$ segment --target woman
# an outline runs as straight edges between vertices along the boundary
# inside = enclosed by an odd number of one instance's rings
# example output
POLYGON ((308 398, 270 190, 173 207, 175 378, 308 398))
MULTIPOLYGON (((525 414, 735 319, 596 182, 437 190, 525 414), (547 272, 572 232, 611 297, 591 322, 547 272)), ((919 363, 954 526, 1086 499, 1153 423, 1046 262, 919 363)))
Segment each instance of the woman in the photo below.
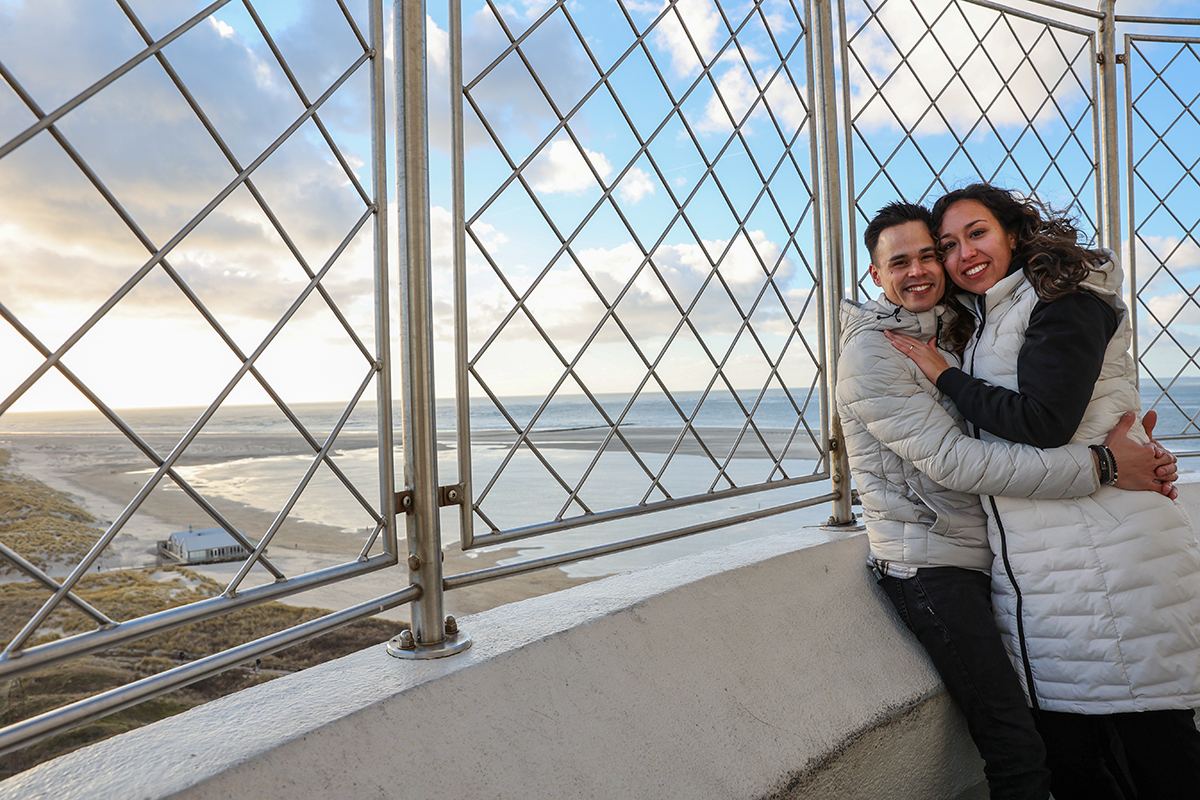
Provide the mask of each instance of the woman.
MULTIPOLYGON (((1185 514, 1171 499, 1148 492, 1128 492, 1108 486, 1091 496, 1067 501, 985 497, 993 553, 993 595, 998 624, 1033 708, 1046 746, 1055 800, 1122 798, 1117 779, 1103 765, 1110 735, 1122 744, 1139 798, 1200 797, 1200 739, 1190 710, 1200 705, 1200 550, 1185 514)), ((949 368, 935 347, 908 337, 890 337, 957 406, 981 438, 1053 447, 1068 441, 1098 443, 1126 409, 1141 407, 1131 356, 1129 315, 1120 295, 1122 275, 1111 252, 1081 248, 1071 221, 1033 201, 983 183, 948 193, 933 206, 948 277, 960 288, 977 327, 965 348, 963 369, 949 368)))

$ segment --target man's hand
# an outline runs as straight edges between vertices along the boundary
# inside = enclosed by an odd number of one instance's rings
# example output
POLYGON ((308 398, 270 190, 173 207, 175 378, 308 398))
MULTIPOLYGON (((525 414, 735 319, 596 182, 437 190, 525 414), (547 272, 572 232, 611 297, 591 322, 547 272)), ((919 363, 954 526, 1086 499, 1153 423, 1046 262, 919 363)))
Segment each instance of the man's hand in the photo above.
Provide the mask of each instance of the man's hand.
POLYGON ((1118 468, 1118 479, 1115 485, 1121 489, 1156 491, 1172 499, 1178 496, 1174 483, 1178 476, 1175 456, 1153 439, 1153 429, 1157 420, 1156 412, 1148 411, 1143 419, 1143 427, 1151 440, 1149 444, 1143 445, 1129 438, 1128 433, 1136 417, 1131 410, 1125 413, 1117 424, 1108 434, 1104 442, 1113 452, 1118 468))

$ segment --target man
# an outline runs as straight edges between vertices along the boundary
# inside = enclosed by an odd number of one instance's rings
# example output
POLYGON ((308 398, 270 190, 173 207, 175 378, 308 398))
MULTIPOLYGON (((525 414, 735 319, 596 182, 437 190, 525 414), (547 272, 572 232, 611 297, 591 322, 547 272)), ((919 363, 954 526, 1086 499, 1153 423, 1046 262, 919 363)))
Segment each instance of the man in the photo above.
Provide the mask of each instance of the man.
MULTIPOLYGON (((990 571, 992 560, 979 494, 1031 497, 1072 497, 1090 494, 1099 487, 1096 460, 1083 443, 1045 451, 1022 445, 988 444, 965 436, 957 410, 885 336, 886 331, 908 334, 927 342, 953 324, 953 315, 940 306, 946 282, 926 208, 895 202, 884 207, 869 224, 863 238, 871 255, 870 274, 884 296, 861 305, 847 300, 842 307, 842 354, 838 362, 837 403, 870 544, 870 565, 901 618, 925 648, 952 698, 964 713, 972 737, 982 755, 992 798, 1048 799, 1050 782, 1043 747, 1016 675, 996 629, 990 602, 990 571)), ((1127 415, 1106 441, 1122 464, 1130 464, 1147 449, 1124 437, 1134 417, 1127 415)))

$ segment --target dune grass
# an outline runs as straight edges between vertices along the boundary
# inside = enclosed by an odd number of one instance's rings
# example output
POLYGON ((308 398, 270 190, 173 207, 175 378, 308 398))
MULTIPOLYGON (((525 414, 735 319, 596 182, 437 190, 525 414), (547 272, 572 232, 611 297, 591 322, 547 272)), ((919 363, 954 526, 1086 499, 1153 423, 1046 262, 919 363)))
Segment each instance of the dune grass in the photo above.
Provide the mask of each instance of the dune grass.
MULTIPOLYGON (((112 648, 108 651, 0 682, 0 725, 8 725, 177 666, 185 660, 200 658, 325 615, 328 611, 270 602, 112 648)), ((0 757, 0 780, 83 746, 181 712, 226 694, 387 641, 407 625, 369 618, 263 658, 257 665, 244 665, 0 757)), ((8 453, 0 449, 0 540, 41 568, 54 561, 77 562, 99 536, 93 517, 73 503, 70 497, 8 470, 8 453)), ((216 581, 184 568, 174 566, 83 575, 75 589, 78 595, 114 620, 122 621, 219 595, 224 588, 216 581)), ((7 645, 50 596, 50 591, 34 581, 0 582, 0 641, 7 645)), ((40 627, 29 644, 36 644, 94 629, 94 621, 64 602, 40 627)))
MULTIPOLYGON (((76 505, 67 494, 52 489, 37 481, 6 471, 9 460, 7 451, 0 451, 4 454, 0 462, 0 541, 40 568, 46 569, 53 562, 78 562, 99 538, 100 532, 94 525, 95 517, 76 505)), ((9 565, 0 561, 0 574, 16 571, 9 565)))

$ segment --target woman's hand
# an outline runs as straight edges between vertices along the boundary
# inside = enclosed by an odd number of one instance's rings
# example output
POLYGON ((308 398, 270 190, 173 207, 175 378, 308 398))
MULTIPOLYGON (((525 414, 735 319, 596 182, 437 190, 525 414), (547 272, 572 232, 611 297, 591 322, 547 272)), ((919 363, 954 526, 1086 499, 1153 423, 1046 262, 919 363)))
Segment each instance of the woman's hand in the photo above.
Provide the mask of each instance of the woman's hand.
POLYGON ((885 334, 895 348, 912 360, 930 381, 936 385, 938 377, 948 368, 948 364, 941 352, 936 348, 936 339, 931 339, 927 344, 911 336, 885 331, 885 334))
POLYGON ((1126 412, 1115 427, 1110 431, 1104 442, 1112 451, 1118 467, 1118 480, 1114 485, 1121 489, 1156 491, 1172 499, 1178 496, 1174 483, 1178 476, 1175 456, 1154 440, 1152 435, 1157 416, 1154 411, 1150 411, 1143 417, 1143 427, 1152 441, 1144 446, 1127 436, 1135 418, 1134 412, 1126 412))

